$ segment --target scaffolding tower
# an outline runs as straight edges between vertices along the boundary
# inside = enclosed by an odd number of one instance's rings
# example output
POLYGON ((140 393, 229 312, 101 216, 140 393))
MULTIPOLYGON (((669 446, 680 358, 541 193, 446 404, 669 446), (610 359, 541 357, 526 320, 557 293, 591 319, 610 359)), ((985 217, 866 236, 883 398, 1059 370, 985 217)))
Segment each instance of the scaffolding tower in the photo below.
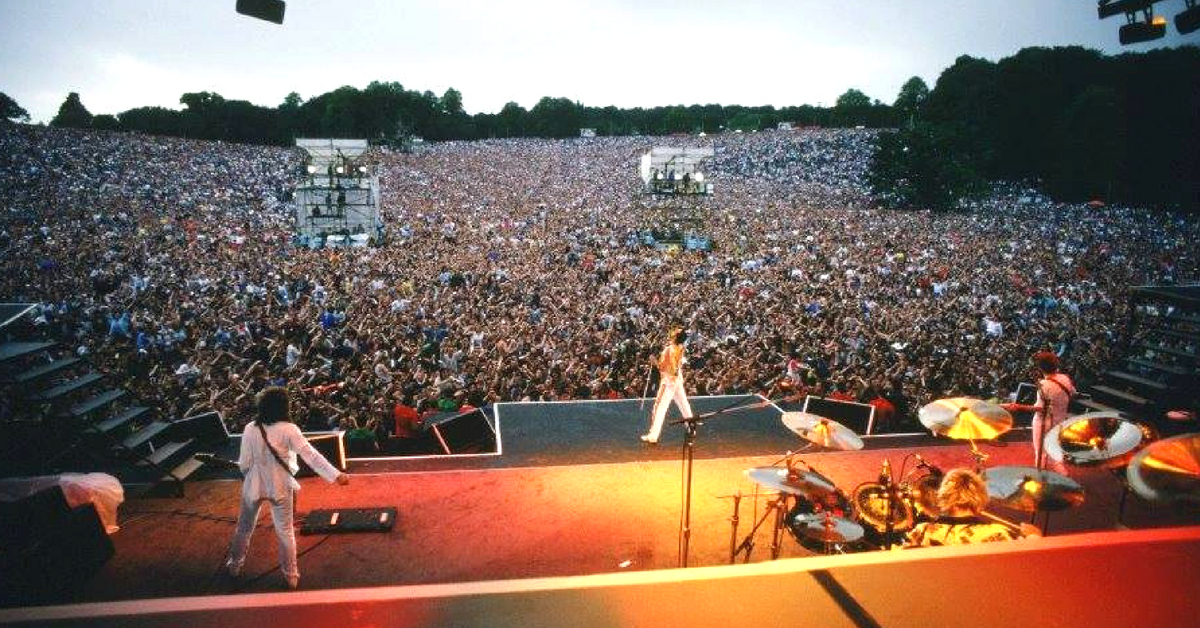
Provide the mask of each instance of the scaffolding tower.
POLYGON ((367 140, 339 139, 313 139, 297 138, 296 145, 308 153, 309 159, 305 167, 306 176, 296 191, 296 233, 302 243, 312 247, 366 245, 380 242, 383 237, 383 224, 380 217, 378 176, 373 167, 360 159, 368 147, 367 140))

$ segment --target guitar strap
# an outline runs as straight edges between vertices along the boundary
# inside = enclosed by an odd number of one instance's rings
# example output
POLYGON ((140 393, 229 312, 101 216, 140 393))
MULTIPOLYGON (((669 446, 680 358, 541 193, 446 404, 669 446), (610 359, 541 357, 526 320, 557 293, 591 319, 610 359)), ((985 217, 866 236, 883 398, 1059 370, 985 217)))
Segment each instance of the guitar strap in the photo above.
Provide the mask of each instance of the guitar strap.
POLYGON ((1053 376, 1048 376, 1044 379, 1051 382, 1057 386, 1065 393, 1070 397, 1074 396, 1074 391, 1056 379, 1053 378, 1053 376))
POLYGON ((285 463, 281 457, 269 442, 264 426, 260 422, 254 421, 261 433, 264 444, 278 464, 290 475, 292 472, 290 467, 285 463))

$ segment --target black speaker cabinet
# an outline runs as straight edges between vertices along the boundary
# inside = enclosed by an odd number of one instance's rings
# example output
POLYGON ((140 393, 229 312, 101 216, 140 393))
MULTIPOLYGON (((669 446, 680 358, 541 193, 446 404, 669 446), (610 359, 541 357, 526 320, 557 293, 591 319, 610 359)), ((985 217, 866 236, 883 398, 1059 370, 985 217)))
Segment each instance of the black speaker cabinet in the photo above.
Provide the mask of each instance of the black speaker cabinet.
POLYGON ((821 416, 839 422, 861 435, 868 435, 872 433, 875 407, 868 404, 858 403, 813 396, 806 396, 803 411, 821 416))
MULTIPOLYGON (((346 468, 346 455, 342 432, 326 433, 304 434, 307 441, 331 463, 339 470, 344 472, 346 468)), ((317 474, 299 457, 299 470, 296 477, 311 477, 317 474)))
POLYGON ((497 450, 496 435, 494 429, 481 409, 475 409, 464 413, 436 416, 426 420, 425 427, 438 442, 444 454, 485 453, 492 453, 497 450))

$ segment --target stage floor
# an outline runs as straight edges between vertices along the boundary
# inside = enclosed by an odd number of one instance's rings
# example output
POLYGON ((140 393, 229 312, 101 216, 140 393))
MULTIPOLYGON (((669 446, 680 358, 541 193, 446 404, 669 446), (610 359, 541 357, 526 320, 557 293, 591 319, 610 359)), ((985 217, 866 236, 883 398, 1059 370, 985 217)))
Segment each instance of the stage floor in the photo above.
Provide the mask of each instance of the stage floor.
MULTIPOLYGON (((314 479, 303 479, 299 510, 359 506, 396 506, 400 514, 392 533, 298 536, 303 590, 470 581, 660 569, 677 566, 682 467, 677 460, 659 459, 615 463, 493 468, 355 475, 349 487, 339 487, 314 479)), ((233 579, 219 573, 237 510, 239 481, 211 481, 189 484, 186 498, 135 500, 122 506, 122 530, 113 536, 117 554, 89 584, 60 602, 115 600, 282 590, 273 532, 264 512, 242 578, 233 579)), ((696 464, 690 566, 719 565, 729 561, 731 494, 739 490, 748 495, 742 502, 739 536, 746 535, 755 520, 754 485, 745 478, 744 469, 773 463, 796 441, 783 439, 771 455, 698 459, 696 464)), ((903 458, 916 450, 935 464, 948 468, 971 463, 966 446, 949 445, 918 449, 907 448, 809 454, 802 456, 848 492, 861 482, 874 481, 884 457, 898 470, 903 458)), ((1088 490, 1084 506, 1051 516, 1050 535, 1114 528, 1121 488, 1110 473, 1086 469, 1073 474, 1088 490)), ((1124 521, 1134 528, 1198 523, 1200 516, 1145 504, 1131 497, 1124 521)), ((1024 464, 1032 456, 1027 444, 988 448, 989 465, 1024 464)), ((754 562, 769 559, 770 536, 766 525, 755 538, 754 562)), ((785 536, 782 557, 812 555, 791 538, 785 536)), ((1015 519, 1021 514, 994 508, 995 513, 1015 519)), ((758 514, 766 502, 758 499, 758 514)))

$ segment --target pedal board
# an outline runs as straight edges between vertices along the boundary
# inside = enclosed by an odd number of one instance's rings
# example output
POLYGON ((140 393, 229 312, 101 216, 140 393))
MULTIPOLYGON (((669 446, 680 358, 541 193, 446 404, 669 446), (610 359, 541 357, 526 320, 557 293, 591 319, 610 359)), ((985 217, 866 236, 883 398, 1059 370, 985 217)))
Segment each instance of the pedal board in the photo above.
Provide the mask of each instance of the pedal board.
POLYGON ((393 529, 397 515, 397 510, 394 506, 383 508, 350 508, 313 510, 305 518, 300 530, 301 534, 307 535, 318 534, 368 532, 389 532, 393 529))

